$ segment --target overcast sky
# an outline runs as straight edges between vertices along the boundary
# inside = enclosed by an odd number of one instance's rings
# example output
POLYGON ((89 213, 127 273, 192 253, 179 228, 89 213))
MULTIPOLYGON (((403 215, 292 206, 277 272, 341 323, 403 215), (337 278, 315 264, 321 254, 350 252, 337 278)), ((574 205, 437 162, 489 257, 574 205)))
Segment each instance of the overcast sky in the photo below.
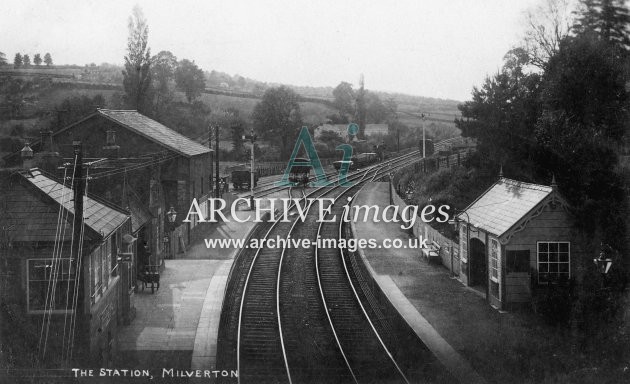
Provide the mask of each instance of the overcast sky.
POLYGON ((417 0, 413 1, 349 0, 224 1, 86 0, 67 1, 3 0, 3 10, 0 14, 0 49, 11 62, 16 52, 33 54, 50 52, 56 64, 122 63, 126 47, 128 18, 135 4, 141 5, 149 25, 149 44, 153 54, 163 50, 169 50, 179 58, 192 59, 205 70, 216 70, 264 81, 298 85, 335 86, 342 80, 357 85, 360 73, 364 73, 366 88, 434 97, 468 100, 473 86, 481 83, 486 75, 493 73, 500 67, 504 53, 518 42, 524 31, 523 12, 541 0, 417 0))

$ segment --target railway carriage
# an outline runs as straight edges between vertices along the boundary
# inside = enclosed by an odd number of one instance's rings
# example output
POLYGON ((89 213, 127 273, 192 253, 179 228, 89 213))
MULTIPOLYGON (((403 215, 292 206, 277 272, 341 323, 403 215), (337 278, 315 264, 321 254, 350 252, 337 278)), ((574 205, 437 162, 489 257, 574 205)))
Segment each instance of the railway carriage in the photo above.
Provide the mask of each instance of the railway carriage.
POLYGON ((291 182, 300 185, 306 186, 310 180, 311 164, 309 160, 304 158, 295 158, 294 163, 290 171, 289 180, 291 182))
POLYGON ((378 159, 378 157, 376 153, 363 153, 352 157, 353 165, 356 169, 369 165, 376 162, 378 159))
POLYGON ((335 161, 333 164, 334 168, 338 171, 340 170, 343 164, 349 163, 349 165, 348 169, 352 170, 353 169, 353 161, 346 161, 343 160, 339 161, 335 161))

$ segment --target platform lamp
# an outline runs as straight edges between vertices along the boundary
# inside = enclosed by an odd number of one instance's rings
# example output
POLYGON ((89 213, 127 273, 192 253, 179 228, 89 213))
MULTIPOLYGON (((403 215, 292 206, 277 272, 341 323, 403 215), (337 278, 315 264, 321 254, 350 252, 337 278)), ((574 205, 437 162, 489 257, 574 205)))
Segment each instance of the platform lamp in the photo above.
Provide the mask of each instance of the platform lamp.
POLYGON ((599 257, 594 259, 593 260, 599 271, 604 275, 608 273, 612 265, 613 259, 608 255, 614 250, 608 245, 601 242, 599 257))
POLYGON ((166 214, 168 222, 169 222, 170 238, 171 247, 170 250, 171 258, 174 258, 174 250, 175 245, 173 244, 174 240, 174 236, 175 224, 177 216, 177 212, 175 210, 173 206, 171 206, 169 210, 166 214))

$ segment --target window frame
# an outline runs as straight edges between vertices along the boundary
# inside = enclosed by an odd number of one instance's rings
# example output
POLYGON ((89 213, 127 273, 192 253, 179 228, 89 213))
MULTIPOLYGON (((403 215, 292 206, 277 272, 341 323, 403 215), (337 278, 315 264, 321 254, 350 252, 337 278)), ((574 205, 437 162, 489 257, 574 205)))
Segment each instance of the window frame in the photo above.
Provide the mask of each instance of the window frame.
POLYGON ((95 250, 90 254, 90 264, 91 286, 91 304, 96 304, 100 299, 105 291, 103 284, 103 275, 102 268, 103 264, 102 259, 103 259, 102 254, 102 245, 95 250))
POLYGON ((524 273, 531 274, 531 250, 528 248, 523 248, 521 249, 510 249, 505 251, 505 257, 506 263, 505 268, 506 274, 524 273), (525 266, 522 270, 515 270, 516 262, 513 266, 510 262, 512 257, 513 258, 518 261, 517 255, 520 254, 524 255, 526 252, 527 256, 525 266))
MULTIPOLYGON (((46 309, 31 309, 30 295, 31 291, 31 282, 44 282, 49 284, 50 279, 38 280, 31 280, 31 262, 42 261, 46 262, 65 261, 72 262, 70 258, 52 258, 40 257, 38 258, 30 258, 26 259, 26 308, 27 314, 41 314, 49 312, 52 314, 70 314, 74 313, 74 309, 55 309, 47 311, 46 309)), ((76 284, 76 265, 74 274, 69 275, 67 279, 61 280, 57 277, 58 284, 61 281, 67 281, 76 284)), ((60 268, 63 270, 63 263, 60 268)), ((74 292, 74 288, 73 286, 72 292, 74 292)), ((44 296, 44 304, 46 300, 44 296)), ((44 276, 47 274, 44 271, 44 276)))
POLYGON ((536 246, 536 255, 537 283, 540 285, 545 285, 557 283, 558 279, 561 275, 566 272, 559 272, 559 264, 567 264, 568 270, 567 275, 567 279, 571 278, 571 241, 537 241, 536 246), (541 261, 540 258, 541 253, 540 248, 540 244, 548 244, 547 256, 550 254, 549 247, 550 244, 558 244, 558 251, 555 252, 558 254, 558 260, 554 262, 551 262, 548 256, 547 261, 542 262, 548 266, 551 264, 558 264, 558 272, 549 272, 549 271, 541 273, 540 270, 541 261), (567 262, 561 262, 560 260, 560 244, 567 244, 567 262), (550 275, 550 273, 554 273, 557 279, 547 279, 547 281, 541 281, 541 275, 543 274, 550 275))
POLYGON ((460 261, 464 263, 467 263, 468 258, 469 246, 469 235, 467 231, 470 230, 466 227, 462 226, 460 227, 460 242, 461 246, 460 255, 460 261), (461 239, 465 239, 462 241, 461 239))
POLYGON ((490 279, 496 283, 499 283, 500 272, 501 264, 500 266, 501 250, 501 245, 497 239, 491 238, 489 242, 490 242, 489 251, 489 265, 490 279), (497 249, 496 255, 493 255, 493 247, 496 243, 496 251, 497 249), (496 260, 496 266, 492 264, 496 260), (496 270, 496 277, 493 275, 496 270))

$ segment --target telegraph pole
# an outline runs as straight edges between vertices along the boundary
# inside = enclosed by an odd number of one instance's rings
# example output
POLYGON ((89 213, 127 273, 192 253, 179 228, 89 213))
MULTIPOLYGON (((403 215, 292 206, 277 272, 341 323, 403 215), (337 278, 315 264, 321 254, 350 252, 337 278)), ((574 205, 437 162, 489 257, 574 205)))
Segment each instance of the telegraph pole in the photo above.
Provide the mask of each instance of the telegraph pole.
MULTIPOLYGON (((84 207, 83 203, 85 192, 85 182, 83 172, 83 162, 82 145, 81 141, 73 141, 73 145, 75 157, 75 165, 73 175, 73 185, 72 185, 74 201, 73 236, 71 255, 71 263, 74 262, 76 276, 81 276, 81 271, 78 267, 85 269, 87 264, 78 259, 85 257, 81 253, 82 242, 80 241, 83 231, 83 225, 84 207)), ((83 326, 83 314, 86 313, 84 299, 84 281, 80 278, 75 282, 78 286, 78 294, 76 304, 75 313, 79 321, 79 332, 82 332, 83 326)), ((72 352, 74 348, 74 337, 68 345, 68 360, 72 359, 72 352)), ((77 327, 76 322, 73 327, 77 327)))
POLYGON ((214 197, 213 190, 213 170, 214 154, 212 150, 212 126, 210 123, 208 126, 208 147, 210 150, 209 179, 209 188, 208 188, 210 196, 214 197))
POLYGON ((421 114, 422 124, 422 133, 423 151, 423 159, 426 158, 426 149, 425 130, 425 114, 423 113, 421 114))
POLYGON ((252 145, 251 152, 251 157, 250 180, 250 206, 252 210, 255 208, 254 194, 255 176, 255 148, 256 136, 254 133, 253 127, 249 135, 242 137, 245 139, 250 139, 252 145))
POLYGON ((216 125, 214 130, 215 136, 215 142, 216 154, 215 159, 216 163, 215 168, 215 175, 216 175, 215 179, 216 193, 215 197, 220 198, 221 196, 220 185, 220 181, 219 158, 219 125, 216 125))
POLYGON ((77 257, 79 253, 80 243, 80 238, 82 230, 83 216, 83 197, 85 193, 85 181, 83 177, 83 171, 82 145, 81 141, 73 141, 74 152, 76 159, 76 164, 73 175, 74 181, 73 185, 72 185, 74 197, 74 222, 73 224, 74 230, 73 234, 74 238, 72 254, 77 257))

